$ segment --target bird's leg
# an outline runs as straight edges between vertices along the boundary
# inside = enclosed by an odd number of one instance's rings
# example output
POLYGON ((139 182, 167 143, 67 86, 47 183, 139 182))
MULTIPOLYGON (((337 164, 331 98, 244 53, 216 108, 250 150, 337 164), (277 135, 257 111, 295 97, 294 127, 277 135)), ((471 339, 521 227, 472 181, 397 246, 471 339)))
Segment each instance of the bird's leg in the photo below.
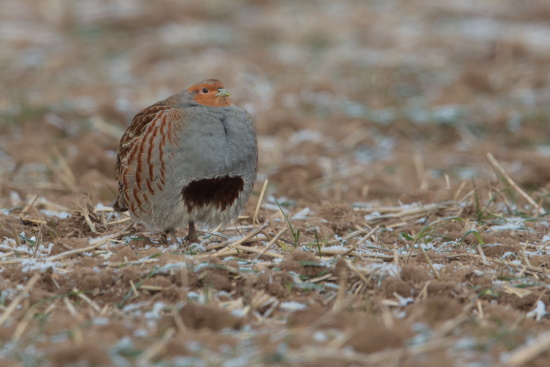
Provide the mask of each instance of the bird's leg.
POLYGON ((170 228, 161 233, 161 236, 160 243, 164 245, 168 245, 169 243, 167 237, 169 235, 170 235, 172 244, 173 243, 176 243, 176 236, 174 228, 170 228))
POLYGON ((188 234, 186 238, 186 241, 189 243, 187 244, 198 243, 200 242, 196 234, 195 226, 193 221, 189 221, 189 229, 188 234))

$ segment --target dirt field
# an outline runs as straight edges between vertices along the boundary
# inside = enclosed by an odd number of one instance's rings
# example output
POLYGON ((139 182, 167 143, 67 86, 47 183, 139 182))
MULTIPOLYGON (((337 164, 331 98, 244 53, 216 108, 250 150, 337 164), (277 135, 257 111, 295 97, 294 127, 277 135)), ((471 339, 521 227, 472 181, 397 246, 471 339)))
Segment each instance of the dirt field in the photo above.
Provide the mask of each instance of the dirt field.
POLYGON ((550 2, 541 0, 435 1, 424 0, 344 1, 69 1, 7 0, 1 5, 0 32, 0 366, 366 366, 550 366, 550 357, 550 200, 550 2), (119 139, 133 117, 142 108, 206 78, 219 78, 232 93, 233 101, 253 113, 259 135, 260 169, 255 190, 239 221, 222 231, 201 227, 201 245, 183 246, 186 227, 179 230, 176 244, 160 245, 158 235, 130 225, 129 217, 111 211, 117 188, 113 169, 119 139))

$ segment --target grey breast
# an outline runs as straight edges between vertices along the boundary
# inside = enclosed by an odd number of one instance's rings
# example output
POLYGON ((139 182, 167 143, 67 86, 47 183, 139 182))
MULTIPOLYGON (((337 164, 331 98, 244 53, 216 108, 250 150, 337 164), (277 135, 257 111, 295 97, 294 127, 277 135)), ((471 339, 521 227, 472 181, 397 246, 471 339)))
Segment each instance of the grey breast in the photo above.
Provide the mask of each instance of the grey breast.
POLYGON ((256 135, 252 120, 247 112, 243 109, 235 106, 229 107, 211 107, 197 106, 181 110, 181 118, 177 123, 181 124, 177 129, 176 139, 179 139, 178 143, 167 147, 166 152, 170 157, 169 169, 174 170, 175 177, 179 177, 179 183, 183 187, 192 181, 201 179, 233 175, 243 176, 246 184, 255 179, 257 152, 256 135))
POLYGON ((177 138, 182 142, 172 147, 170 169, 174 170, 178 181, 172 183, 180 189, 189 214, 196 208, 206 207, 216 208, 222 211, 228 208, 233 208, 231 216, 236 215, 250 194, 256 175, 257 149, 255 130, 251 118, 244 109, 237 107, 200 107, 185 108, 181 121, 186 121, 178 129, 179 133, 177 138))

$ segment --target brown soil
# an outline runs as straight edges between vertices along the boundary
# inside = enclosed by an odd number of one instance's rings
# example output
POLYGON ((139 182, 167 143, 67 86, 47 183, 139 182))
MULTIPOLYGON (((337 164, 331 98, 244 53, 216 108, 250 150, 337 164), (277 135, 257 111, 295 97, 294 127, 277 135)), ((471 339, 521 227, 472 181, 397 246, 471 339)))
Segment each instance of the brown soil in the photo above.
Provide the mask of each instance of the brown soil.
POLYGON ((73 1, 70 6, 56 2, 7 0, 0 16, 0 235, 0 366, 122 365, 345 366, 550 365, 549 348, 529 349, 530 344, 547 343, 550 324, 550 241, 546 211, 550 206, 550 123, 550 47, 540 40, 550 37, 550 5, 543 1, 526 4, 512 0, 474 4, 417 0, 311 2, 300 1, 106 2, 73 1), (130 224, 129 216, 111 211, 117 190, 113 171, 119 139, 137 111, 195 82, 214 77, 225 81, 235 103, 252 112, 258 130, 260 165, 256 188, 240 219, 221 232, 222 238, 199 227, 200 246, 184 246, 185 227, 178 230, 176 242, 162 246, 159 235, 130 224), (239 245, 236 241, 264 224, 259 234, 239 245), (268 249, 267 244, 290 223, 291 227, 268 249), (266 179, 269 183, 264 198, 258 196, 266 179))

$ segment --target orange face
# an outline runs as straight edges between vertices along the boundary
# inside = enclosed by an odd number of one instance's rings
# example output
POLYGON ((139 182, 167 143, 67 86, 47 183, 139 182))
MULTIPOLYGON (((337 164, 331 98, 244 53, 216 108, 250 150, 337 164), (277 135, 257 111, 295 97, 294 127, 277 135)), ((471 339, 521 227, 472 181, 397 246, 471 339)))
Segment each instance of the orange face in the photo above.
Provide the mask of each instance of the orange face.
POLYGON ((221 81, 214 79, 211 79, 202 81, 188 88, 188 92, 192 94, 194 101, 206 106, 221 107, 225 107, 233 105, 229 97, 230 93, 224 89, 224 85, 221 81))

